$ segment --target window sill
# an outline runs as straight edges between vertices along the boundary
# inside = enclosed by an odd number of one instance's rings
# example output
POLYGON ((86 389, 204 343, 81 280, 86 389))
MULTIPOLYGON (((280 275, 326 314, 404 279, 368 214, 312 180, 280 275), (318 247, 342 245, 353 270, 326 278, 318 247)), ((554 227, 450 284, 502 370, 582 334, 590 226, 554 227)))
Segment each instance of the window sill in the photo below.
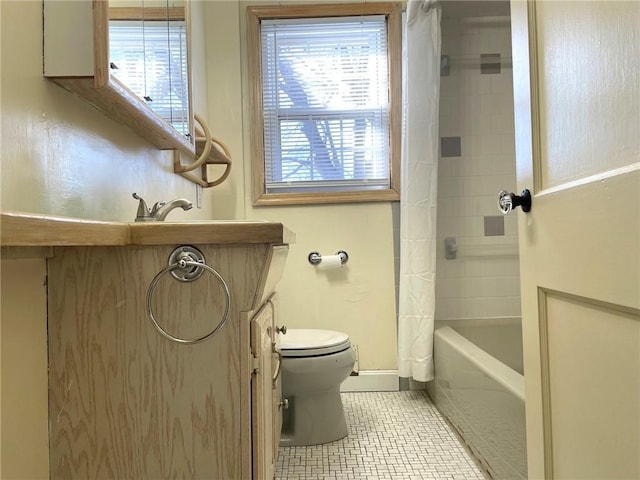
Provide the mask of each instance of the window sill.
POLYGON ((385 190, 367 191, 320 192, 316 193, 297 193, 263 194, 254 200, 253 206, 275 206, 298 205, 325 204, 356 203, 400 201, 400 193, 392 189, 385 190))

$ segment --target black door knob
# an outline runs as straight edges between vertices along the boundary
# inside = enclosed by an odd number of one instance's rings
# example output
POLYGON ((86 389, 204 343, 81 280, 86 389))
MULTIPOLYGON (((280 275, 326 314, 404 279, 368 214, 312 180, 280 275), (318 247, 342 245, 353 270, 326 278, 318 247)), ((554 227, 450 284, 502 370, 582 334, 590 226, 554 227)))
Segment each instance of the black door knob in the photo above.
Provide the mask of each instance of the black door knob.
POLYGON ((514 208, 520 206, 524 212, 528 212, 531 210, 532 198, 530 191, 528 189, 524 189, 521 193, 521 195, 517 195, 503 190, 499 193, 498 202, 499 210, 506 215, 514 208))

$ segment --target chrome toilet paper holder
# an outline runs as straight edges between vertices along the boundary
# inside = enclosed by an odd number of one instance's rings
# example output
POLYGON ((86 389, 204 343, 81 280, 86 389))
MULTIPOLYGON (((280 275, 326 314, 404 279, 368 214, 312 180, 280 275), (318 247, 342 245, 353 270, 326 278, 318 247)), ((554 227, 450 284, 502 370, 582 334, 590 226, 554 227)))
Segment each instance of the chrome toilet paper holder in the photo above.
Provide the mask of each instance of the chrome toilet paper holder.
MULTIPOLYGON (((308 254, 308 259, 309 263, 313 265, 319 265, 322 261, 322 256, 318 251, 314 251, 308 254)), ((341 264, 343 265, 348 262, 349 257, 346 251, 341 250, 334 254, 340 256, 341 264)))

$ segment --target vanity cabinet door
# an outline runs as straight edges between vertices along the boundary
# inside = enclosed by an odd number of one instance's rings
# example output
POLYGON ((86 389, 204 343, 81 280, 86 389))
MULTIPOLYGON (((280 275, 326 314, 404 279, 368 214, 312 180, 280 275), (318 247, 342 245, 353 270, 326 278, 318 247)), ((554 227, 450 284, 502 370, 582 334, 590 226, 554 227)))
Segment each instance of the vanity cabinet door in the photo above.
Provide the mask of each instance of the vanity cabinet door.
MULTIPOLYGON (((282 376, 280 375, 278 379, 272 384, 272 408, 273 412, 272 433, 273 445, 274 445, 272 453, 273 459, 273 463, 275 464, 278 454, 278 450, 282 428, 283 420, 283 414, 282 409, 288 407, 288 404, 284 406, 285 399, 282 398, 282 376)), ((274 360, 276 362, 280 361, 277 354, 273 354, 274 360)))
POLYGON ((275 426, 281 424, 277 419, 278 415, 277 401, 279 403, 279 394, 277 398, 273 390, 278 390, 279 380, 275 382, 276 388, 274 389, 274 375, 278 368, 279 359, 275 351, 276 347, 275 343, 273 305, 270 298, 251 321, 251 339, 254 368, 251 393, 252 401, 252 449, 253 480, 273 479, 274 475, 275 460, 278 446, 274 433, 275 426))
POLYGON ((282 365, 283 358, 281 354, 280 335, 286 332, 286 326, 283 333, 276 325, 275 305, 276 301, 276 293, 267 301, 272 308, 273 314, 273 329, 272 356, 274 368, 276 369, 275 378, 272 382, 272 398, 273 420, 272 425, 273 447, 273 462, 276 463, 283 422, 283 409, 288 409, 288 400, 284 398, 282 393, 283 363, 282 365))

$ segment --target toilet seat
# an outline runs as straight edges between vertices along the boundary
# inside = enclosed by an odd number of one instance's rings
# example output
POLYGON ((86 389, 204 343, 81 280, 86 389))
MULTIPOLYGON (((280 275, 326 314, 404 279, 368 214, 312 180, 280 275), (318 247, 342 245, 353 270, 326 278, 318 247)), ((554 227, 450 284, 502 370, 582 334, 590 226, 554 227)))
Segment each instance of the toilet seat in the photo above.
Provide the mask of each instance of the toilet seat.
POLYGON ((351 345, 348 335, 344 333, 335 331, 314 329, 289 329, 286 334, 280 337, 280 346, 283 357, 309 357, 325 355, 341 352, 348 349, 351 345))

